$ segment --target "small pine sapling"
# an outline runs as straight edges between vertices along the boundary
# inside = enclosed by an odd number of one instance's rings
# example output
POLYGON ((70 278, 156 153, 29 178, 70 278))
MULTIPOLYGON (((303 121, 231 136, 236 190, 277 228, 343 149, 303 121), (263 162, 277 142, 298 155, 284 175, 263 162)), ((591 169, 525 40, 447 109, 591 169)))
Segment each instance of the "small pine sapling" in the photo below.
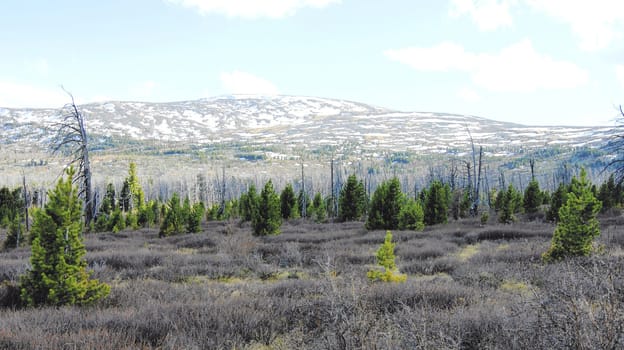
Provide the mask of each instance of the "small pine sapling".
POLYGON ((371 270, 367 273, 367 277, 372 281, 393 282, 405 282, 407 278, 406 274, 401 274, 396 266, 394 253, 395 243, 392 243, 392 235, 390 231, 387 231, 384 242, 376 252, 376 259, 379 266, 383 267, 383 271, 377 270, 371 270))

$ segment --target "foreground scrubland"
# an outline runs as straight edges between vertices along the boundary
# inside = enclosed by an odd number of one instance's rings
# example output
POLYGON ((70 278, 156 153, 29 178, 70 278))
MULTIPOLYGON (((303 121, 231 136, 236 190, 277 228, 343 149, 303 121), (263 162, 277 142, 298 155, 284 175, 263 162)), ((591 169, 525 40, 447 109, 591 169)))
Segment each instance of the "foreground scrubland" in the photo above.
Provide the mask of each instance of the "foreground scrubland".
POLYGON ((593 256, 544 265, 540 255, 548 249, 555 225, 537 222, 521 222, 506 225, 465 220, 427 228, 422 232, 394 231, 398 268, 409 276, 406 283, 370 283, 365 275, 375 264, 375 252, 384 239, 385 231, 366 231, 362 222, 314 224, 297 219, 285 223, 279 236, 253 237, 249 225, 236 222, 208 222, 200 233, 158 238, 158 228, 86 235, 87 259, 94 277, 111 285, 111 295, 92 307, 16 308, 19 293, 14 287, 28 265, 29 247, 0 252, 0 348, 17 349, 397 349, 512 349, 543 348, 614 349, 624 347, 624 216, 601 217, 602 231, 593 256))

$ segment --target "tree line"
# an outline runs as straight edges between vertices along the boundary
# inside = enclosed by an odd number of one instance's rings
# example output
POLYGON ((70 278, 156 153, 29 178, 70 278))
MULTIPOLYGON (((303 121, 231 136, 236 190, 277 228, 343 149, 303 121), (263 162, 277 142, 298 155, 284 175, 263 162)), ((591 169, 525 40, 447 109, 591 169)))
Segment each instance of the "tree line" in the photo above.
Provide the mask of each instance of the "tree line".
MULTIPOLYGON (((127 229, 152 228, 158 227, 161 237, 185 233, 199 233, 202 221, 234 220, 251 223, 255 235, 277 234, 283 221, 300 218, 317 222, 334 221, 363 221, 366 228, 372 230, 421 230, 426 226, 448 223, 449 219, 455 220, 478 215, 471 210, 472 200, 465 189, 452 190, 451 185, 440 180, 435 180, 416 194, 403 194, 400 180, 396 177, 382 182, 369 196, 362 180, 354 174, 350 175, 340 189, 336 199, 317 191, 312 198, 302 189, 296 193, 292 183, 288 183, 281 191, 277 191, 271 180, 267 181, 259 193, 254 184, 249 184, 248 189, 239 197, 210 205, 201 201, 192 202, 188 196, 182 198, 175 192, 170 198, 146 200, 134 161, 130 162, 127 176, 118 194, 111 182, 106 187, 106 192, 94 210, 94 219, 86 229, 92 232, 117 232, 127 229), (335 216, 332 210, 334 199, 337 203, 338 211, 335 216)), ((559 210, 566 203, 569 192, 573 192, 575 177, 569 184, 561 183, 553 193, 541 190, 538 182, 533 178, 522 192, 511 184, 504 189, 494 190, 487 194, 493 207, 489 208, 484 203, 479 210, 483 223, 487 223, 491 214, 501 223, 513 223, 521 213, 530 218, 543 217, 546 221, 556 222, 560 220, 559 210)), ((9 230, 4 246, 8 248, 15 247, 24 242, 25 231, 23 187, 11 189, 4 187, 0 189, 0 226, 9 230)), ((624 206, 624 185, 612 176, 600 186, 590 185, 590 192, 602 203, 601 212, 624 206)))

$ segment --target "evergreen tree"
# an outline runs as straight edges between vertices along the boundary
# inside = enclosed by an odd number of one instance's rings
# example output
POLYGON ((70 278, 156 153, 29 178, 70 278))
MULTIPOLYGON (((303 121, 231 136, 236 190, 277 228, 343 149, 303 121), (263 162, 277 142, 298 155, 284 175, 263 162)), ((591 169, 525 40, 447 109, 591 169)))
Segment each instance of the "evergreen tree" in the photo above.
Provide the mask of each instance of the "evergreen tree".
POLYGON ((362 181, 359 181, 355 175, 350 175, 348 178, 346 183, 340 191, 339 200, 339 221, 352 221, 359 220, 365 213, 367 201, 366 194, 362 181))
POLYGON ((227 215, 227 219, 238 219, 240 218, 240 214, 239 207, 240 209, 239 203, 237 199, 232 199, 227 202, 225 211, 227 215))
POLYGON ((613 195, 616 207, 617 206, 621 206, 623 204, 624 200, 624 185, 621 180, 620 182, 619 182, 615 185, 614 196, 613 195))
POLYGON ((280 227, 282 223, 282 219, 280 209, 280 197, 276 194, 271 179, 265 185, 262 191, 261 191, 256 212, 252 220, 254 235, 264 236, 265 235, 276 235, 280 233, 280 227))
POLYGON ((20 187, 11 190, 6 187, 0 188, 0 227, 6 228, 10 226, 16 215, 21 215, 24 207, 22 192, 20 187))
POLYGON ((396 265, 394 251, 395 245, 392 241, 392 235, 390 231, 387 230, 384 242, 376 252, 376 259, 379 266, 383 267, 383 272, 378 270, 371 270, 367 273, 367 277, 371 280, 375 281, 392 282, 406 282, 407 276, 403 274, 400 274, 396 265))
POLYGON ((318 222, 324 222, 326 219, 326 211, 327 209, 325 205, 325 202, 320 192, 317 192, 314 197, 313 202, 313 210, 315 214, 315 221, 318 222))
POLYGON ((516 221, 515 213, 517 212, 517 208, 520 202, 517 198, 521 198, 518 191, 510 184, 507 189, 507 190, 503 192, 502 197, 501 203, 501 207, 499 211, 499 216, 498 221, 501 223, 511 223, 516 221))
POLYGON ((463 191, 462 199, 460 205, 460 209, 459 214, 460 218, 467 218, 470 214, 470 210, 473 204, 473 200, 471 194, 471 190, 469 187, 467 190, 463 191))
POLYGON ((150 227, 153 225, 158 223, 160 210, 159 206, 159 202, 155 200, 151 200, 140 208, 138 214, 138 224, 143 227, 150 227))
POLYGON ((413 230, 420 231, 424 229, 424 212, 422 207, 419 202, 415 201, 414 199, 410 198, 404 204, 401 209, 399 213, 399 228, 403 230, 413 230))
POLYGON ((126 221, 124 217, 123 213, 120 208, 116 208, 111 215, 110 219, 108 223, 108 227, 107 230, 116 233, 126 228, 126 221))
POLYGON ((550 203, 550 207, 546 215, 547 220, 553 222, 559 222, 559 210, 567 200, 568 188, 564 183, 560 183, 558 187, 551 197, 550 203))
POLYGON ((120 208, 123 212, 127 212, 130 211, 132 202, 131 200, 132 196, 130 188, 130 184, 128 180, 128 178, 126 178, 123 183, 118 203, 120 208))
POLYGON ((192 210, 192 208, 189 197, 186 197, 183 202, 182 209, 182 220, 185 224, 189 222, 189 218, 191 214, 192 210))
POLYGON ((48 305, 80 305, 92 303, 109 294, 110 287, 91 278, 86 269, 87 264, 84 258, 86 251, 82 239, 82 204, 78 197, 78 191, 72 184, 74 170, 70 167, 67 171, 67 180, 60 179, 55 188, 49 194, 49 200, 43 210, 39 210, 34 213, 34 219, 31 233, 34 237, 32 243, 31 267, 20 280, 21 297, 24 304, 31 306, 48 305))
POLYGON ((523 196, 522 192, 514 188, 513 187, 514 191, 512 192, 513 212, 515 213, 519 213, 523 212, 524 208, 523 207, 523 196))
POLYGON ((201 220, 204 215, 205 208, 202 202, 196 203, 191 207, 190 212, 187 218, 186 229, 188 233, 197 233, 201 231, 201 220))
POLYGON ((503 207, 503 204, 506 190, 505 189, 501 189, 497 191, 496 194, 494 202, 494 209, 497 214, 503 207))
POLYGON ((256 216, 259 198, 254 184, 251 184, 247 192, 242 195, 239 202, 239 209, 242 222, 248 221, 252 221, 252 218, 256 216))
POLYGON ((543 254, 543 260, 547 262, 560 260, 569 256, 587 256, 591 253, 593 239, 600 235, 600 225, 596 217, 601 208, 601 202, 594 195, 591 190, 591 185, 587 179, 585 169, 581 169, 580 179, 573 178, 570 186, 570 190, 567 196, 565 204, 559 209, 559 221, 553 235, 550 249, 543 254))
POLYGON ((133 209, 139 209, 144 205, 145 199, 144 193, 137 174, 136 165, 134 162, 130 162, 129 166, 129 170, 127 180, 132 200, 131 204, 133 209))
POLYGON ((447 223, 448 217, 448 195, 444 185, 438 180, 434 180, 425 194, 424 213, 424 221, 426 225, 433 225, 447 223))
POLYGON ((539 209, 543 201, 541 197, 542 193, 540 189, 539 184, 536 179, 532 179, 527 187, 524 192, 523 205, 525 213, 530 214, 538 212, 539 209))
POLYGON ((107 186, 106 192, 101 204, 100 209, 100 214, 103 214, 110 215, 113 211, 116 206, 116 195, 114 186, 111 182, 107 186))
POLYGON ((542 201, 542 205, 550 205, 551 196, 549 192, 547 190, 543 190, 541 194, 542 201))
POLYGON ((607 181, 601 185, 598 194, 598 198, 602 203, 602 211, 605 212, 610 209, 615 207, 618 201, 617 198, 618 193, 617 192, 617 187, 615 183, 614 177, 612 174, 607 181))
POLYGON ((396 178, 382 183, 375 191, 372 199, 366 226, 369 230, 380 229, 397 229, 399 226, 399 214, 404 198, 400 188, 400 181, 396 178))
POLYGON ((207 221, 216 221, 220 219, 221 204, 213 204, 206 212, 206 217, 207 221))
POLYGON ((298 207, 297 204, 297 200, 292 186, 289 182, 283 190, 280 195, 280 209, 281 217, 286 220, 289 219, 298 217, 297 212, 298 207))
POLYGON ((17 213, 9 225, 9 230, 8 230, 6 238, 3 245, 4 249, 8 249, 17 248, 24 240, 24 229, 22 225, 22 217, 17 213))
POLYGON ((112 230, 112 226, 109 224, 112 219, 113 212, 117 209, 116 204, 116 195, 114 186, 111 182, 107 184, 106 192, 102 200, 99 210, 95 219, 95 223, 93 229, 95 232, 99 232, 108 231, 112 230))
POLYGON ((133 230, 135 230, 139 229, 138 218, 137 214, 135 214, 135 210, 132 210, 126 214, 126 222, 125 227, 129 227, 133 230))
POLYGON ((185 226, 186 221, 184 215, 182 207, 180 203, 180 198, 178 194, 174 193, 168 202, 166 206, 163 222, 162 222, 159 233, 159 237, 163 237, 178 234, 183 233, 185 226))

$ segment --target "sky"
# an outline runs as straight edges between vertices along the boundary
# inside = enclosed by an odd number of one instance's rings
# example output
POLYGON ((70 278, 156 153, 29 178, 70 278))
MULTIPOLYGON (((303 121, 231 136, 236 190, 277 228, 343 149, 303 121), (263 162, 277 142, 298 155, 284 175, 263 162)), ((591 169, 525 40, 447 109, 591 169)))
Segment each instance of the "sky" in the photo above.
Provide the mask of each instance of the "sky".
POLYGON ((71 92, 79 103, 114 100, 163 102, 188 100, 234 94, 295 95, 344 99, 398 110, 463 114, 530 125, 614 125, 624 100, 624 0, 185 0, 8 0, 0 2, 0 107, 60 107, 69 101, 61 86, 71 92))

